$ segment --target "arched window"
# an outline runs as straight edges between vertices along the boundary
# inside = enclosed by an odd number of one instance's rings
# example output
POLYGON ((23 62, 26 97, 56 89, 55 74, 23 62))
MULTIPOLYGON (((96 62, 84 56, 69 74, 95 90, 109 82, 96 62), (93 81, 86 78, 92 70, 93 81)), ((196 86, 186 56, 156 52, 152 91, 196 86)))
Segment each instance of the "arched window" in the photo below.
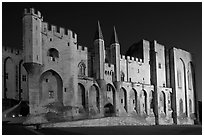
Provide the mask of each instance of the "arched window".
POLYGON ((56 61, 57 58, 59 58, 59 52, 54 48, 50 48, 48 51, 48 55, 51 59, 51 61, 56 61))
POLYGON ((121 72, 121 81, 124 81, 124 78, 125 76, 123 72, 121 72))
POLYGON ((84 76, 85 75, 85 71, 86 67, 84 63, 82 62, 80 62, 78 66, 79 72, 78 70, 78 75, 84 76))

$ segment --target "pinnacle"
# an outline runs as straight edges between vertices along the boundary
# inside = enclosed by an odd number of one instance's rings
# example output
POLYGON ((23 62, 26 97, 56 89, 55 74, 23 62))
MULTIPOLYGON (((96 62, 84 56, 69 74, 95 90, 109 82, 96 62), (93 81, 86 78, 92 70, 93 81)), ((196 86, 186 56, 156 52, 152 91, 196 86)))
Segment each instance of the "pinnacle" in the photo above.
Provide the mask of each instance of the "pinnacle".
POLYGON ((97 29, 95 35, 94 40, 99 39, 103 39, 103 36, 102 31, 100 26, 100 22, 98 21, 97 29))
POLYGON ((115 26, 113 28, 113 32, 111 40, 111 43, 109 44, 118 43, 119 43, 118 38, 116 31, 115 26))

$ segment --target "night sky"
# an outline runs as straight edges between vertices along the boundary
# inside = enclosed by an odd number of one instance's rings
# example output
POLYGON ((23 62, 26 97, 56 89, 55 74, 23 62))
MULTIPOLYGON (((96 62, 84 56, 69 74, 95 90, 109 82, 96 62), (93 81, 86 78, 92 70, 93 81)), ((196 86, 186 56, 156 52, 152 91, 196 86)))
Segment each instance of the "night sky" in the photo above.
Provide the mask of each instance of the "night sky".
POLYGON ((198 93, 198 99, 201 100, 202 84, 202 3, 157 3, 159 2, 151 3, 140 3, 136 2, 132 3, 70 3, 22 3, 3 3, 2 12, 2 36, 3 38, 2 45, 18 48, 22 48, 22 19, 24 8, 28 8, 32 7, 40 11, 44 18, 44 21, 54 25, 70 29, 78 34, 78 44, 84 46, 89 47, 93 46, 93 40, 97 25, 97 21, 99 20, 105 41, 106 46, 109 46, 110 41, 114 25, 115 25, 121 47, 121 52, 123 55, 132 44, 142 39, 150 40, 157 40, 158 42, 166 47, 177 47, 188 51, 192 53, 194 58, 193 62, 194 62, 196 72, 196 89, 198 93))

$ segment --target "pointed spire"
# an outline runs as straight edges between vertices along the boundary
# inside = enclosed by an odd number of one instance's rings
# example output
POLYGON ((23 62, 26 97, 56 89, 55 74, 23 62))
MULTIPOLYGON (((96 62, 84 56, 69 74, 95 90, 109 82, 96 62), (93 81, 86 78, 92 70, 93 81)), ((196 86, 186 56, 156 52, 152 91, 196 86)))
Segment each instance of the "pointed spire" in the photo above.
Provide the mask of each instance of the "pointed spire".
POLYGON ((95 35, 94 40, 99 39, 103 39, 103 36, 100 25, 100 22, 98 20, 98 24, 97 29, 95 35))
POLYGON ((109 44, 118 43, 119 43, 116 31, 115 26, 113 28, 113 32, 111 40, 111 43, 109 44))

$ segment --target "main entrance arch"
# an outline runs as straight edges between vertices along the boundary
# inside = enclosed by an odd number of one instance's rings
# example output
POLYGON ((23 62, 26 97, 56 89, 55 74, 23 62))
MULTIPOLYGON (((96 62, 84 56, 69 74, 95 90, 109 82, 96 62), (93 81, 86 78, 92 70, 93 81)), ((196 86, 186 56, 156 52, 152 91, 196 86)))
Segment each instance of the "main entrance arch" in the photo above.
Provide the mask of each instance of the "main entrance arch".
POLYGON ((115 112, 114 110, 114 106, 110 103, 109 103, 105 105, 104 108, 104 116, 107 117, 114 116, 115 112))
POLYGON ((104 116, 113 116, 115 113, 115 107, 116 101, 115 100, 116 96, 115 98, 115 92, 116 92, 114 87, 110 84, 109 83, 106 85, 107 89, 107 101, 105 102, 109 102, 104 106, 104 116))
POLYGON ((59 74, 52 70, 49 70, 45 72, 41 75, 40 80, 40 103, 47 104, 45 103, 56 102, 62 102, 62 93, 63 83, 61 77, 60 78, 59 74))

